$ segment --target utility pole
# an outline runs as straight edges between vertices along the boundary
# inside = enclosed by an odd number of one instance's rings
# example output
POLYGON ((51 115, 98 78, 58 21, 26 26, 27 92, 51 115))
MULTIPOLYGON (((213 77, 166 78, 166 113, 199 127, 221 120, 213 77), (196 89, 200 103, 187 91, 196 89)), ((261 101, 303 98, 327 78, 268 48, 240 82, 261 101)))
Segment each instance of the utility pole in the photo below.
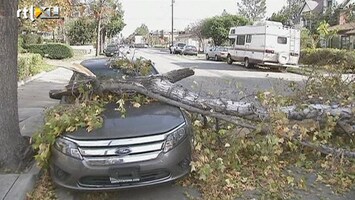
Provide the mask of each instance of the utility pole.
POLYGON ((171 21, 172 19, 171 23, 172 27, 171 32, 171 39, 172 37, 171 41, 171 44, 173 47, 174 43, 174 34, 173 36, 174 32, 174 6, 175 0, 172 0, 172 5, 171 3, 172 11, 172 17, 171 21))

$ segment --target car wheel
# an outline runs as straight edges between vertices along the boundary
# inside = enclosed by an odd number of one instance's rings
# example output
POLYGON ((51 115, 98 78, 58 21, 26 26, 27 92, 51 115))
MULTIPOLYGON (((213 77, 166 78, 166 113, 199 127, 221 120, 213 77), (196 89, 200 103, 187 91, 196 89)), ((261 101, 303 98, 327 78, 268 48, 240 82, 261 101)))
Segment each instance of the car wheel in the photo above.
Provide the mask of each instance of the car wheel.
POLYGON ((287 72, 287 67, 279 67, 278 70, 283 73, 287 72))
POLYGON ((209 60, 210 59, 207 53, 206 55, 206 60, 209 60))
POLYGON ((227 58, 227 63, 231 65, 232 63, 233 65, 233 61, 230 55, 228 55, 227 58))
POLYGON ((214 60, 217 61, 219 60, 217 55, 216 54, 214 60))
POLYGON ((248 58, 245 58, 244 61, 244 67, 246 68, 250 68, 251 66, 248 58))

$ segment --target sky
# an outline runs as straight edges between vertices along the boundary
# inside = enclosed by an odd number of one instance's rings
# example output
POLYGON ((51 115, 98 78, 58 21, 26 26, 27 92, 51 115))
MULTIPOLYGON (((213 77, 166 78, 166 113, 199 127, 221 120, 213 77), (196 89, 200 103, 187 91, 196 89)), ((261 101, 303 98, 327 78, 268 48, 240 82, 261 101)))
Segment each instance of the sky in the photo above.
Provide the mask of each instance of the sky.
MULTIPOLYGON (((127 24, 123 31, 123 35, 126 36, 134 32, 135 29, 143 23, 147 25, 150 30, 171 30, 171 0, 121 0, 124 12, 124 19, 126 24, 127 24)), ((231 14, 237 14, 237 0, 175 0, 174 7, 174 28, 178 30, 182 30, 190 24, 205 18, 222 14, 224 9, 231 14)), ((286 4, 286 0, 266 0, 267 4, 267 16, 271 16, 272 13, 281 9, 286 4)))
MULTIPOLYGON (((120 0, 122 3, 123 9, 125 13, 124 16, 125 23, 127 24, 122 33, 126 36, 130 35, 138 27, 143 23, 147 25, 150 30, 171 30, 171 4, 172 0, 120 0)), ((237 14, 237 0, 174 0, 174 28, 178 30, 182 30, 189 25, 202 19, 218 15, 221 15, 224 9, 231 14, 237 14)), ((266 0, 267 8, 267 12, 266 17, 270 17, 273 13, 278 11, 287 4, 287 0, 266 0)), ((338 3, 344 0, 336 0, 338 3)))

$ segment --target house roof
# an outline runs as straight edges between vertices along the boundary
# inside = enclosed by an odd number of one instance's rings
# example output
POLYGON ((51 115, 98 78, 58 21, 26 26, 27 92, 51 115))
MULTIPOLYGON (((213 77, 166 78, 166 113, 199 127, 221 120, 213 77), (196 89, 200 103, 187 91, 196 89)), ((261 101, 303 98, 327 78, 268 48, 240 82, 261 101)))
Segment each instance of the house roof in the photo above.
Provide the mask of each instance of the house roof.
POLYGON ((355 35, 355 29, 353 30, 348 31, 344 34, 349 35, 355 35))
POLYGON ((349 5, 349 3, 354 3, 354 0, 345 0, 338 6, 341 8, 343 8, 349 5))
POLYGON ((301 14, 306 12, 310 12, 316 9, 318 6, 319 5, 318 2, 310 0, 306 0, 301 8, 300 13, 301 14))
POLYGON ((354 30, 355 32, 355 22, 349 22, 351 23, 346 23, 341 25, 337 25, 335 26, 329 27, 329 30, 334 30, 343 31, 341 32, 346 31, 354 30))

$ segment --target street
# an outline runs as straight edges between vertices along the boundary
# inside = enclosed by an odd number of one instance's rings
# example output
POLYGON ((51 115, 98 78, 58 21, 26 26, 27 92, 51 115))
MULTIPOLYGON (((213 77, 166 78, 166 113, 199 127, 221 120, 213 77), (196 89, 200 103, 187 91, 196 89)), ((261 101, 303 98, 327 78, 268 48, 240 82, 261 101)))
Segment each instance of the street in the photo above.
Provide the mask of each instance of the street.
POLYGON ((233 65, 229 65, 225 62, 208 60, 202 55, 198 57, 192 56, 170 55, 167 51, 156 49, 138 49, 136 52, 136 57, 141 56, 154 62, 157 69, 160 73, 165 73, 172 70, 183 68, 193 68, 195 72, 195 75, 179 82, 179 83, 188 88, 200 93, 209 94, 220 97, 229 98, 235 100, 245 99, 245 97, 253 96, 259 91, 268 90, 272 90, 280 92, 287 92, 289 81, 301 82, 305 80, 306 77, 296 74, 275 71, 275 70, 255 68, 251 69, 247 69, 240 65, 233 63, 233 65))

